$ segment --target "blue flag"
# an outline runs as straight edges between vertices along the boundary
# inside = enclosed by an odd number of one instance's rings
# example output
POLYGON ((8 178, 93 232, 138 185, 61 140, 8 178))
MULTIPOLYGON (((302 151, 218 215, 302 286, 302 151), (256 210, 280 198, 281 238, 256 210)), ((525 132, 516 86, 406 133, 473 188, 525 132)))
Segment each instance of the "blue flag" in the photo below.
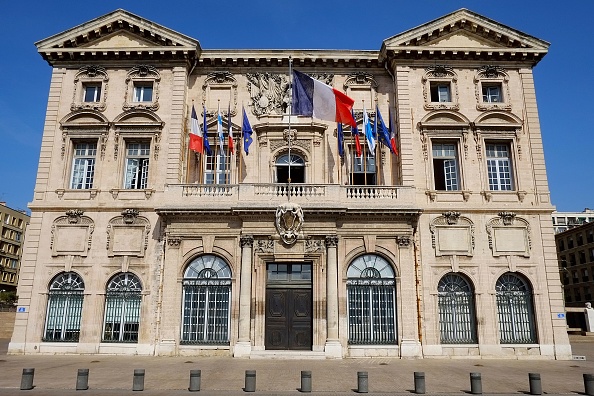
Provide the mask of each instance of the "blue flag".
POLYGON ((338 123, 337 126, 338 145, 338 149, 340 157, 344 157, 344 137, 342 125, 341 123, 338 123))
POLYGON ((253 132, 245 111, 245 110, 242 106, 242 111, 243 115, 242 120, 242 137, 244 150, 246 154, 249 154, 249 147, 251 144, 253 140, 251 136, 253 132))
POLYGON ((212 155, 212 151, 209 144, 208 137, 207 123, 206 118, 207 116, 205 107, 203 107, 203 132, 204 136, 203 137, 204 147, 207 154, 208 155, 212 155))
POLYGON ((389 129, 386 126, 384 122, 378 107, 376 106, 376 121, 375 119, 376 132, 379 142, 391 150, 391 138, 389 129))

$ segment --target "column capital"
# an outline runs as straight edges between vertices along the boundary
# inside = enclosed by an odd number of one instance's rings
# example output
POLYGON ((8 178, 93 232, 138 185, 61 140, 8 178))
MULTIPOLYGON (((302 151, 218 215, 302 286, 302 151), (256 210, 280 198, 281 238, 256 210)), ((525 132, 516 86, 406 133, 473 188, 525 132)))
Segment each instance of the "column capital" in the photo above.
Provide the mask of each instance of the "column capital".
POLYGON ((399 247, 409 247, 411 241, 409 236, 399 236, 398 235, 397 240, 399 247))
POLYGON ((326 236, 325 239, 326 247, 337 247, 338 241, 338 236, 336 235, 328 235, 330 236, 326 236))
POLYGON ((240 238, 240 245, 242 248, 247 247, 252 247, 253 245, 254 240, 253 235, 242 235, 240 238))

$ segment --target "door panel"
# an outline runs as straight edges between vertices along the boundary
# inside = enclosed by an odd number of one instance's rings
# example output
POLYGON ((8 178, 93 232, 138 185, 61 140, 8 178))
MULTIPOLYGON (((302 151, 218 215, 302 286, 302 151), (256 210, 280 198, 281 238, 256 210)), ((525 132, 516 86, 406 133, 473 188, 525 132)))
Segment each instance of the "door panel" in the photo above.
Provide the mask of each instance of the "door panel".
POLYGON ((311 289, 284 289, 268 288, 266 294, 266 314, 265 345, 266 349, 275 350, 311 350, 312 344, 312 301, 311 297, 312 293, 311 289))

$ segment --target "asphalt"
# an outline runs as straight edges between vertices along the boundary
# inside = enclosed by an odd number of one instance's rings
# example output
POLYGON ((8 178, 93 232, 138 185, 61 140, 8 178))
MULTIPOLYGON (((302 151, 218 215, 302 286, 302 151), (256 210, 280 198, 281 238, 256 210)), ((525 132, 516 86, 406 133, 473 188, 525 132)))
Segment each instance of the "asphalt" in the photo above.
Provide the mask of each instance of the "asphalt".
POLYGON ((583 374, 594 374, 594 337, 570 336, 574 356, 584 356, 586 360, 559 361, 543 360, 469 359, 404 359, 383 358, 324 360, 236 359, 225 357, 162 357, 85 355, 25 356, 6 355, 8 340, 0 340, 0 395, 152 395, 186 395, 190 394, 211 395, 296 395, 301 393, 301 370, 311 371, 312 394, 353 395, 359 390, 358 372, 368 372, 368 395, 414 395, 414 372, 424 372, 426 393, 432 395, 465 395, 470 393, 470 373, 481 373, 483 394, 512 395, 530 394, 529 373, 540 373, 543 394, 585 394, 583 374), (33 390, 20 390, 22 373, 25 368, 35 368, 33 390), (188 392, 190 370, 201 370, 200 393, 188 392), (89 369, 88 390, 75 390, 78 369, 89 369), (144 388, 142 392, 132 390, 134 369, 145 369, 144 388), (246 370, 256 370, 256 392, 244 392, 246 370))

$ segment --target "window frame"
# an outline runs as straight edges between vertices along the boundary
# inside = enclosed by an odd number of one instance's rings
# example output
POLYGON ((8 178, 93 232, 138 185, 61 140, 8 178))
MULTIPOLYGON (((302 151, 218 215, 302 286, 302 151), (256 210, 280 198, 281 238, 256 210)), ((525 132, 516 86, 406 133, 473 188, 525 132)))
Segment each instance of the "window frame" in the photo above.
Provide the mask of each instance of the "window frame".
POLYGON ((513 192, 517 191, 516 182, 517 179, 515 173, 515 163, 513 159, 513 148, 510 141, 502 140, 496 140, 486 139, 484 144, 485 158, 485 165, 486 165, 488 189, 491 192, 513 192), (496 153, 500 153, 498 146, 507 148, 508 157, 493 156, 489 156, 489 146, 496 146, 496 153), (507 166, 509 175, 509 184, 502 183, 506 178, 502 176, 501 166, 507 166), (492 177, 490 162, 494 162, 496 166, 496 171, 493 175, 497 177, 492 177), (508 189, 493 189, 494 185, 500 187, 509 185, 508 189), (491 180, 496 180, 497 184, 492 184, 491 180), (505 161, 507 161, 507 165, 505 165, 505 161))
POLYGON ((124 159, 124 166, 123 189, 128 190, 143 190, 147 189, 149 185, 151 144, 151 140, 131 139, 124 139, 125 154, 124 159), (131 163, 132 160, 137 160, 139 164, 136 164, 135 171, 136 178, 132 177, 132 180, 129 180, 131 163), (148 150, 148 152, 141 154, 130 154, 131 145, 139 145, 138 150, 148 150), (143 148, 142 146, 149 146, 143 148), (135 180, 134 184, 131 183, 135 180))
POLYGON ((106 101, 107 97, 109 76, 105 68, 94 65, 88 65, 80 68, 76 74, 73 82, 74 86, 73 93, 73 99, 71 105, 71 111, 82 110, 95 110, 101 112, 106 109, 106 101), (96 100, 92 101, 86 101, 86 87, 91 87, 93 86, 98 87, 100 92, 94 96, 96 100))
POLYGON ((106 287, 102 333, 101 342, 120 343, 138 343, 141 315, 142 293, 142 284, 139 278, 135 274, 128 272, 123 272, 115 275, 110 279, 106 287))
POLYGON ((439 328, 440 326, 440 344, 478 344, 478 335, 476 315, 476 302, 474 289, 472 283, 464 276, 458 273, 451 272, 446 274, 439 280, 437 289, 439 328), (450 308, 447 312, 445 308, 450 308))
POLYGON ((487 65, 479 68, 474 77, 476 104, 476 108, 480 111, 501 110, 510 111, 512 110, 510 90, 509 87, 509 76, 506 70, 499 66, 487 65), (500 96, 501 100, 497 102, 487 101, 484 100, 484 94, 485 88, 491 87, 498 86, 500 91, 500 96))
MULTIPOLYGON (((423 89, 424 107, 425 110, 459 110, 459 93, 457 81, 458 77, 453 68, 446 65, 437 65, 433 66, 427 67, 421 81, 423 89), (444 87, 449 86, 449 101, 435 101, 433 96, 434 88, 439 87, 440 86, 444 87)), ((437 100, 439 100, 439 92, 437 100)))
POLYGON ((431 146, 431 164, 432 186, 434 191, 443 192, 458 192, 463 190, 462 175, 459 144, 459 140, 455 139, 439 138, 430 138, 431 146), (448 174, 445 163, 453 160, 455 161, 455 180, 456 188, 452 188, 448 189, 448 174), (435 155, 435 148, 438 144, 440 146, 451 145, 454 145, 453 152, 454 150, 454 157, 444 155, 437 157, 435 155), (436 160, 442 161, 443 169, 439 169, 444 171, 443 177, 444 189, 437 189, 437 178, 436 160))
POLYGON ((74 272, 62 272, 54 277, 48 286, 48 294, 44 327, 44 331, 42 341, 47 342, 78 342, 80 335, 83 310, 85 286, 82 277, 74 272), (62 311, 61 315, 57 316, 52 314, 61 309, 62 311), (69 325, 74 326, 70 329, 63 329, 69 325), (74 309, 74 317, 70 316, 74 309), (73 333, 68 337, 67 333, 73 333))
MULTIPOLYGON (((97 156, 97 142, 90 140, 77 140, 72 142, 72 147, 71 162, 69 182, 68 186, 70 190, 90 190, 95 189, 96 180, 97 156), (80 187, 76 187, 74 178, 77 171, 77 160, 83 160, 79 163, 84 164, 85 169, 83 178, 80 180, 84 184, 80 187), (94 154, 83 154, 77 155, 78 145, 92 145, 94 144, 94 154), (92 167, 90 178, 90 181, 88 180, 89 166, 92 167), (92 159, 92 164, 87 163, 92 159)), ((86 146, 85 152, 90 149, 86 146)))
POLYGON ((161 77, 157 68, 150 65, 137 65, 129 70, 125 81, 126 85, 126 90, 124 96, 123 110, 141 109, 155 111, 159 109, 159 89, 161 77), (144 87, 148 87, 149 85, 152 86, 152 95, 150 101, 137 101, 137 90, 144 87))
POLYGON ((508 272, 503 274, 497 279, 495 287, 495 294, 498 323, 499 341, 501 345, 518 344, 535 344, 538 342, 536 314, 535 308, 533 287, 525 278, 517 273, 508 272), (517 300, 522 298, 526 309, 521 313, 519 308, 504 310, 510 306, 506 303, 512 303, 514 298, 517 300), (515 290, 502 290, 504 286, 508 289, 515 287, 515 290), (525 315, 520 318, 519 315, 525 315), (503 281, 507 281, 504 285, 503 281))

